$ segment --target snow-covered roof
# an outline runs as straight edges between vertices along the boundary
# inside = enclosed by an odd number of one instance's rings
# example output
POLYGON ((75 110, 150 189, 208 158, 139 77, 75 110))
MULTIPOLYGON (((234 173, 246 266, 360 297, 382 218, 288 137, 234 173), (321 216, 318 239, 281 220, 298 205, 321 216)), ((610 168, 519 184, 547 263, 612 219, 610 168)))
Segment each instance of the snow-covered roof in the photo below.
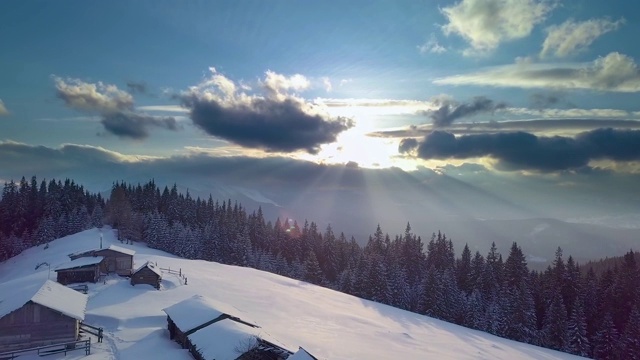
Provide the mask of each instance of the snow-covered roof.
POLYGON ((203 356, 204 359, 228 360, 237 359, 240 355, 249 350, 256 344, 256 338, 262 339, 283 349, 287 348, 262 329, 249 326, 230 319, 225 319, 212 324, 199 330, 188 336, 190 341, 203 356))
POLYGON ((148 261, 134 271, 133 274, 137 273, 137 272, 146 267, 153 271, 155 273, 159 276, 162 277, 162 275, 160 269, 158 268, 152 263, 148 261))
POLYGON ((287 360, 318 360, 304 349, 305 348, 300 347, 298 351, 292 355, 287 358, 287 360))
POLYGON ((77 268, 92 265, 94 265, 99 263, 105 258, 102 256, 86 257, 76 259, 66 263, 60 265, 55 268, 55 271, 77 268))
POLYGON ((163 310, 171 319, 181 331, 186 332, 219 317, 224 314, 231 316, 229 317, 237 318, 247 323, 258 326, 255 322, 248 318, 246 314, 233 306, 199 295, 194 296, 168 307, 163 310))
POLYGON ((108 249, 114 251, 129 255, 133 256, 135 253, 135 251, 130 249, 115 245, 110 245, 108 249))
POLYGON ((0 318, 20 308, 30 301, 38 304, 68 316, 77 320, 84 320, 88 296, 50 280, 46 280, 44 283, 40 281, 25 281, 24 278, 17 281, 6 282, 0 285, 0 318))

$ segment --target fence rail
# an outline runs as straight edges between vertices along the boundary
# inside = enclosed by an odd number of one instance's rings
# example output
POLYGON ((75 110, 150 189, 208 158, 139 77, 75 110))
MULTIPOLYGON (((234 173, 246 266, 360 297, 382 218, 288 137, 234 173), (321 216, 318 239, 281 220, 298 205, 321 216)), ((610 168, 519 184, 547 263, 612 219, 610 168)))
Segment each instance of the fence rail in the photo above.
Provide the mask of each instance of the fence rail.
POLYGON ((80 328, 82 331, 92 335, 96 336, 98 340, 97 343, 102 343, 103 337, 103 328, 99 327, 97 327, 84 323, 80 323, 80 328))
POLYGON ((66 357, 67 352, 78 350, 85 350, 85 355, 90 355, 91 349, 91 342, 91 339, 81 340, 36 347, 0 353, 0 360, 11 360, 30 353, 35 353, 40 356, 43 356, 64 353, 66 357))
MULTIPOLYGON (((182 271, 180 267, 178 270, 167 268, 158 267, 161 271, 166 272, 170 274, 173 274, 178 276, 184 284, 185 285, 187 285, 187 278, 186 276, 182 271)), ((157 262, 156 265, 157 267, 157 262)))

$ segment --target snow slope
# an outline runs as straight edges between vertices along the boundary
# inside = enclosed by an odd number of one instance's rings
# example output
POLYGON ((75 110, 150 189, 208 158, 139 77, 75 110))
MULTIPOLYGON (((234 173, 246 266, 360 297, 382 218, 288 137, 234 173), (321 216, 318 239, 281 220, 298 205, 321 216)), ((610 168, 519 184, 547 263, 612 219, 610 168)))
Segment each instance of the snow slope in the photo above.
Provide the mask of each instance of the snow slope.
MULTIPOLYGON (((192 359, 188 352, 169 339, 163 309, 198 294, 223 302, 244 312, 267 332, 294 352, 301 346, 320 359, 573 359, 578 357, 509 340, 337 292, 303 282, 256 270, 196 260, 187 260, 139 245, 121 245, 110 229, 104 228, 104 247, 114 244, 135 250, 134 268, 152 260, 162 268, 181 269, 188 279, 188 285, 184 285, 179 276, 163 272, 162 289, 158 291, 147 285, 131 286, 126 279, 113 276, 98 284, 89 284, 89 297, 85 323, 105 328, 105 341, 100 344, 94 343, 91 355, 86 357, 80 352, 61 355, 59 359, 192 359)), ((35 270, 37 263, 48 262, 52 269, 68 261, 67 254, 97 247, 100 236, 98 228, 52 241, 47 250, 41 246, 27 250, 21 254, 0 264, 0 284, 21 278, 25 281, 40 282, 48 277, 47 266, 35 270)), ((55 280, 55 272, 51 271, 51 278, 55 280)))

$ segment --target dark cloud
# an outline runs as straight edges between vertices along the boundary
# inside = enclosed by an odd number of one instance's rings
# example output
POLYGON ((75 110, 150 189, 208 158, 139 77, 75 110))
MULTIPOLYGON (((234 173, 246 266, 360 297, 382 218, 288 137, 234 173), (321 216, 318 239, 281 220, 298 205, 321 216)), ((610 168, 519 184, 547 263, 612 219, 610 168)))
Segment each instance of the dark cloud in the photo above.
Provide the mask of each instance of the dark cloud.
MULTIPOLYGON (((499 121, 481 122, 470 124, 454 124, 447 129, 447 132, 459 135, 468 134, 483 134, 509 131, 514 132, 520 131, 529 132, 562 131, 587 131, 595 128, 610 127, 620 129, 640 129, 640 121, 634 120, 608 119, 536 119, 532 120, 517 120, 499 121)), ((433 131, 433 126, 424 126, 418 127, 412 126, 408 129, 388 130, 378 131, 367 134, 367 136, 389 138, 403 138, 419 136, 425 136, 433 131)))
POLYGON ((549 137, 539 136, 524 132, 465 135, 457 137, 452 133, 441 131, 434 131, 426 136, 419 144, 417 148, 417 156, 424 159, 463 159, 483 157, 490 157, 499 161, 499 166, 504 169, 511 170, 533 170, 545 172, 572 169, 576 169, 587 166, 591 160, 606 159, 614 161, 627 161, 640 160, 640 130, 619 130, 608 128, 602 128, 578 134, 575 138, 558 136, 549 137))
POLYGON ((158 127, 174 131, 178 130, 177 121, 172 117, 156 117, 143 114, 118 112, 104 115, 100 120, 106 131, 119 137, 140 140, 147 138, 149 135, 149 127, 158 127))
POLYGON ((126 83, 126 85, 130 92, 134 94, 146 94, 147 92, 147 87, 146 83, 142 82, 136 82, 130 81, 126 83))
POLYGON ((570 102, 566 100, 565 94, 561 92, 539 92, 531 95, 530 98, 531 107, 540 110, 558 106, 561 105, 568 107, 575 107, 575 105, 570 102))
POLYGON ((215 68, 210 68, 211 77, 186 92, 176 96, 185 108, 190 109, 190 117, 194 124, 209 134, 248 148, 256 148, 271 152, 293 152, 303 150, 314 155, 318 152, 321 145, 335 142, 340 133, 354 126, 353 121, 343 117, 332 118, 317 106, 297 95, 311 86, 309 80, 299 74, 287 76, 267 70, 264 79, 260 81, 261 86, 253 93, 244 92, 250 90, 217 72, 215 68))
POLYGON ((418 145, 418 140, 414 138, 406 138, 401 140, 399 146, 398 151, 401 153, 407 153, 417 148, 419 144, 418 145))
POLYGON ((433 99, 434 104, 439 107, 435 110, 430 110, 425 112, 432 121, 434 127, 445 127, 449 126, 455 121, 459 119, 472 116, 483 113, 492 113, 497 110, 504 109, 507 104, 500 102, 497 103, 490 99, 483 96, 473 97, 472 101, 465 103, 461 103, 446 97, 433 99))
MULTIPOLYGON (((149 137, 149 128, 156 127, 174 131, 178 130, 177 121, 172 117, 156 117, 145 114, 133 112, 134 101, 131 94, 118 88, 114 85, 107 85, 100 82, 96 83, 87 83, 77 79, 63 79, 54 75, 53 79, 56 85, 56 90, 57 97, 63 100, 67 106, 73 109, 101 115, 101 123, 107 132, 122 138, 141 140, 149 137)), ((126 84, 132 92, 144 93, 147 89, 144 84, 130 82, 126 84)))

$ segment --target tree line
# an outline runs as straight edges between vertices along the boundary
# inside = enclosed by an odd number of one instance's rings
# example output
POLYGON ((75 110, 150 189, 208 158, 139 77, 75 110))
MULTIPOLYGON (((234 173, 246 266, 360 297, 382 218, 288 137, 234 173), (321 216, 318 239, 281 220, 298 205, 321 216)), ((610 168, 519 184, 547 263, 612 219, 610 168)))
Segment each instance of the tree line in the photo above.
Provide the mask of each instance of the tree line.
POLYGON ((143 184, 115 183, 107 201, 86 191, 71 181, 42 183, 34 193, 35 177, 30 183, 6 184, 0 206, 0 259, 15 255, 26 247, 41 244, 61 236, 105 223, 117 228, 120 239, 146 242, 149 246, 189 259, 199 259, 259 269, 320 285, 360 297, 515 340, 597 359, 640 359, 640 271, 633 253, 629 252, 614 266, 596 273, 591 267, 585 271, 569 255, 567 259, 558 247, 554 261, 545 271, 529 271, 523 250, 514 242, 504 259, 494 243, 486 254, 464 247, 460 257, 456 257, 452 240, 440 232, 432 234, 426 242, 413 233, 409 223, 401 234, 391 236, 378 226, 364 246, 327 226, 320 230, 315 222, 298 223, 291 219, 265 220, 261 209, 249 213, 241 204, 204 199, 179 192, 176 185, 161 190, 153 181, 143 184), (17 205, 22 207, 20 211, 11 212, 17 205))

